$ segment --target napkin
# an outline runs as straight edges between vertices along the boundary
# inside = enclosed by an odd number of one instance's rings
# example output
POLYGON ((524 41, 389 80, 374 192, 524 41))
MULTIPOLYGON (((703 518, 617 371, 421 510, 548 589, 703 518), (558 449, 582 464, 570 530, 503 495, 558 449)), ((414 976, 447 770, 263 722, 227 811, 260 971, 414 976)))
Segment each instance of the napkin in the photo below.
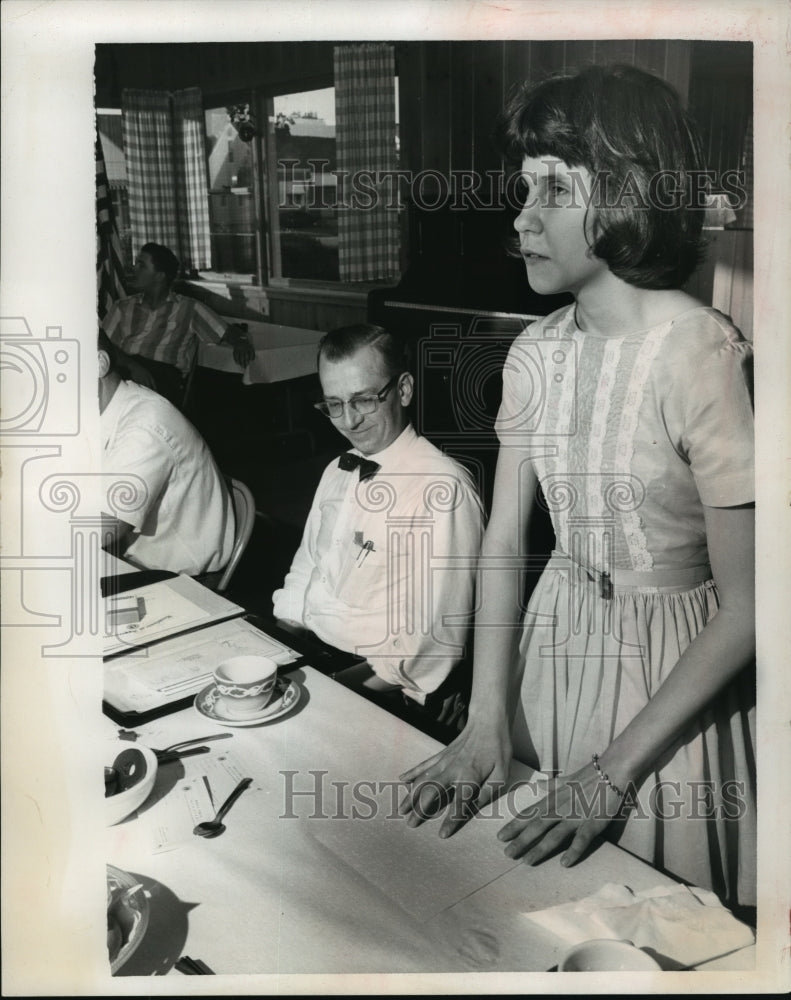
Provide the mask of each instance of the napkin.
POLYGON ((609 883, 591 895, 580 900, 533 912, 526 912, 522 915, 558 936, 570 947, 586 940, 603 938, 628 940, 650 952, 662 964, 662 958, 669 959, 666 965, 692 966, 753 944, 755 936, 751 928, 735 919, 712 892, 695 887, 666 885, 636 892, 624 885, 609 883))

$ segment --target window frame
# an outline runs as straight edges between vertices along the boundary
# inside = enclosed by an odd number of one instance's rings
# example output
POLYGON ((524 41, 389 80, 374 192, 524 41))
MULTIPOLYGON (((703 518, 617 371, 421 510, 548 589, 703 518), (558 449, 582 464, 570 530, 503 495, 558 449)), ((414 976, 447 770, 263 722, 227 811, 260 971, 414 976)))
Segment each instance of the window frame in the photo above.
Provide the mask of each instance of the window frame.
POLYGON ((277 169, 274 98, 316 90, 335 88, 335 82, 331 74, 300 78, 296 81, 284 81, 279 84, 260 89, 260 122, 265 123, 265 129, 260 129, 259 136, 262 146, 263 183, 266 197, 265 211, 266 223, 265 227, 267 240, 267 287, 274 289, 314 288, 319 289, 342 289, 351 287, 347 282, 282 276, 282 261, 279 226, 273 225, 273 220, 277 219, 280 207, 278 203, 278 173, 277 169))
MULTIPOLYGON (((254 285, 260 288, 293 293, 301 290, 343 295, 354 293, 366 294, 371 289, 395 286, 393 281, 352 282, 337 280, 283 277, 279 227, 272 222, 278 218, 278 195, 274 103, 275 98, 314 90, 334 88, 335 82, 332 73, 298 78, 277 83, 203 94, 203 110, 240 103, 249 103, 257 122, 256 135, 251 141, 253 160, 254 189, 253 194, 256 225, 256 246, 257 268, 254 285)), ((227 286, 249 286, 250 282, 241 280, 241 275, 220 275, 227 286)), ((219 272, 201 272, 202 280, 215 280, 219 272)), ((400 104, 400 86, 395 94, 400 104)), ((400 107, 396 118, 400 122, 400 107)))
MULTIPOLYGON (((258 131, 249 144, 251 149, 253 182, 252 187, 254 231, 254 241, 256 256, 256 271, 251 280, 245 280, 241 272, 198 271, 201 280, 216 281, 219 276, 225 284, 240 287, 266 287, 263 274, 268 273, 267 261, 265 256, 266 246, 262 244, 261 234, 264 221, 262 217, 260 154, 257 141, 259 137, 258 131)), ((202 101, 202 108, 204 115, 212 109, 248 103, 254 114, 257 114, 256 92, 255 88, 240 88, 219 93, 203 94, 202 101)), ((206 172, 207 192, 210 192, 208 169, 208 148, 206 154, 206 172)))
MULTIPOLYGON (((256 120, 256 134, 251 141, 254 183, 253 187, 254 213, 256 224, 256 247, 257 269, 255 285, 262 288, 295 290, 299 288, 342 291, 356 287, 347 282, 287 277, 282 276, 279 227, 273 223, 278 217, 278 194, 276 148, 274 129, 274 100, 278 97, 314 90, 334 88, 334 80, 331 74, 309 77, 267 85, 203 95, 203 110, 240 103, 249 103, 256 120)), ((249 285, 238 274, 221 275, 228 286, 249 285)), ((210 281, 218 272, 202 272, 201 277, 210 281)))

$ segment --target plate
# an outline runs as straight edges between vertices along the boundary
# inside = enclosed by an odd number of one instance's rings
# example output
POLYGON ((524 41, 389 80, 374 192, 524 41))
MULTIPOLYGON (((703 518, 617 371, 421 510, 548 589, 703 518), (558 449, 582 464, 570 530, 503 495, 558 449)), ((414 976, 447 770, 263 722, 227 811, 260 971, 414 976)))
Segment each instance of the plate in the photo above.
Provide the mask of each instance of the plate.
POLYGON ((111 974, 115 975, 123 966, 135 951, 143 938, 149 922, 149 899, 142 886, 127 872, 107 863, 108 916, 112 913, 121 935, 121 946, 114 958, 110 959, 111 974))
POLYGON ((272 700, 262 710, 252 713, 231 714, 222 707, 219 701, 220 696, 216 686, 213 682, 197 694, 194 702, 196 710, 205 717, 221 725, 232 727, 246 727, 256 725, 276 719, 286 714, 300 701, 301 689, 294 681, 278 678, 272 700))

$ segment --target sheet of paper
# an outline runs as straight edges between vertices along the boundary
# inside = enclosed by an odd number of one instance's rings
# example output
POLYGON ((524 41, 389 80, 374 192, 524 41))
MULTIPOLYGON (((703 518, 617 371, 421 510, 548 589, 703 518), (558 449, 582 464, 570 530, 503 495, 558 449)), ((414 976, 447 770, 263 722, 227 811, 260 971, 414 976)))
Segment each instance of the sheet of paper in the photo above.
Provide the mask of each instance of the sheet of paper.
MULTIPOLYGON (((153 853, 162 853, 192 842, 195 837, 193 830, 198 823, 212 819, 219 807, 242 779, 254 773, 235 749, 222 751, 183 759, 184 777, 173 787, 161 784, 161 791, 149 800, 147 808, 156 808, 156 820, 151 829, 151 849, 153 853)), ((254 780, 253 785, 244 793, 248 795, 261 788, 260 780, 254 780)))
POLYGON ((252 654, 270 657, 281 665, 296 661, 299 654, 244 620, 236 618, 206 628, 186 636, 181 635, 135 654, 114 659, 104 665, 104 699, 121 711, 145 711, 198 692, 211 681, 212 673, 218 663, 237 655, 252 654))
MULTIPOLYGON (((374 816, 363 823, 359 819, 331 817, 309 821, 308 832, 404 910, 421 921, 428 921, 442 911, 508 871, 519 863, 504 856, 502 843, 496 839, 497 830, 503 825, 503 819, 495 815, 476 817, 452 837, 442 843, 442 851, 437 851, 438 821, 431 821, 416 829, 410 829, 385 795, 379 795, 374 816)), ((349 816, 349 810, 343 809, 344 816, 349 816)))
POLYGON ((123 624, 110 621, 110 611, 116 605, 117 597, 104 597, 104 655, 118 654, 219 619, 242 613, 243 609, 184 575, 149 585, 124 593, 124 601, 136 600, 140 608, 140 620, 123 624))

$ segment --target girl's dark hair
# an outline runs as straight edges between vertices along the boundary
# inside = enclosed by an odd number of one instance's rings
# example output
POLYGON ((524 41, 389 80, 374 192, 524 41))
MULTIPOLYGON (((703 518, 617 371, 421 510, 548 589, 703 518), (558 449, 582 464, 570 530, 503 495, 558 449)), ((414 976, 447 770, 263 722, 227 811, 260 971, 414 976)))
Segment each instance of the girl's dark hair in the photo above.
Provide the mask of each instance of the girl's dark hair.
POLYGON ((409 353, 406 343, 402 338, 382 327, 371 324, 356 324, 337 328, 326 334, 319 343, 318 360, 324 359, 331 362, 340 360, 351 356, 362 347, 373 346, 381 355, 388 375, 393 376, 409 370, 409 353))
POLYGON ((702 232, 705 198, 701 145, 695 126, 682 107, 677 92, 661 78, 631 66, 589 66, 575 75, 555 75, 533 86, 524 84, 509 102, 496 124, 495 141, 508 160, 520 161, 525 157, 556 156, 569 167, 584 166, 594 177, 592 251, 621 279, 639 288, 664 289, 681 287, 701 261, 703 248, 702 232))

